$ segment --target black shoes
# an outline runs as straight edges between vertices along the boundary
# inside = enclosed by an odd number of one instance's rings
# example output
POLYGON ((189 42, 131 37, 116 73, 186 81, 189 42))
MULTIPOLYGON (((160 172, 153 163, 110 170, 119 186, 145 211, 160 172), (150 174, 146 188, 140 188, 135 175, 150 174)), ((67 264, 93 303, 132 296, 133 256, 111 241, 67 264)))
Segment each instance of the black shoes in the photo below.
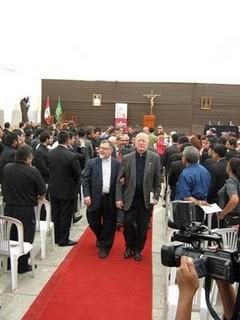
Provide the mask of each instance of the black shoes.
POLYGON ((124 257, 127 259, 131 258, 132 254, 132 250, 130 248, 126 248, 126 249, 124 253, 124 257))
POLYGON ((78 241, 73 241, 69 239, 65 242, 61 243, 59 243, 60 248, 61 247, 68 246, 72 246, 78 243, 76 242, 78 241))
POLYGON ((136 250, 136 251, 131 250, 130 248, 126 248, 125 252, 124 253, 124 257, 127 259, 131 258, 133 255, 133 257, 135 261, 139 261, 142 260, 142 255, 141 257, 140 251, 136 250))
POLYGON ((109 255, 109 250, 105 248, 100 248, 99 253, 99 257, 100 259, 104 259, 108 257, 107 256, 109 255))
POLYGON ((140 251, 135 251, 134 256, 134 260, 137 261, 141 261, 142 259, 142 255, 141 257, 140 251))
POLYGON ((83 216, 81 215, 79 216, 74 216, 73 218, 73 222, 74 224, 78 222, 82 219, 83 216))
MULTIPOLYGON (((32 266, 30 265, 25 266, 27 267, 22 268, 18 268, 18 274, 21 274, 32 271, 32 266)), ((35 270, 37 267, 37 265, 34 265, 35 270)))

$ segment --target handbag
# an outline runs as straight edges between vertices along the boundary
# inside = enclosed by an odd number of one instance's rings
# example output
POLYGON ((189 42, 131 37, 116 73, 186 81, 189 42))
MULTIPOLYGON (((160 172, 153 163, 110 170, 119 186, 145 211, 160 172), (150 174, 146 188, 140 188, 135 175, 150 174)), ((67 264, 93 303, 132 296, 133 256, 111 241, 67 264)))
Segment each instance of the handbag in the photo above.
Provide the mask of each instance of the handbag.
POLYGON ((226 214, 228 215, 224 218, 223 223, 225 227, 229 227, 237 225, 240 225, 240 213, 238 212, 232 212, 228 214, 226 214))

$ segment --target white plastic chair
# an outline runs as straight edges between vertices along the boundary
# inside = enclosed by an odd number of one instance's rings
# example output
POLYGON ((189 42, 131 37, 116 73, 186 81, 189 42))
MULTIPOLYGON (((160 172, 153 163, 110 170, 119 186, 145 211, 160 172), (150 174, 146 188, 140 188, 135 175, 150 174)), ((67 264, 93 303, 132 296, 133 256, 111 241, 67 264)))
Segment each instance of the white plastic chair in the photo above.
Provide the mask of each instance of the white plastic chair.
MULTIPOLYGON (((228 249, 237 250, 238 230, 237 228, 231 227, 230 228, 214 229, 213 228, 212 232, 222 235, 223 245, 224 249, 228 249)), ((210 301, 214 307, 217 303, 218 291, 218 288, 215 281, 213 281, 210 297, 210 301)))
MULTIPOLYGON (((176 268, 168 268, 170 269, 167 276, 167 286, 166 295, 167 309, 167 313, 166 320, 170 320, 175 319, 176 315, 177 306, 179 293, 178 287, 176 283, 176 268)), ((204 279, 200 279, 199 282, 199 287, 194 297, 192 307, 192 311, 198 312, 201 320, 207 320, 209 314, 205 299, 205 291, 203 287, 203 283, 204 279)))
POLYGON ((0 216, 0 255, 6 257, 10 257, 11 265, 12 290, 17 290, 17 286, 18 264, 18 258, 21 256, 26 254, 30 252, 32 271, 34 277, 34 268, 35 270, 34 257, 33 246, 31 243, 23 241, 23 226, 22 222, 16 219, 6 216, 0 216), (12 225, 16 225, 18 236, 18 241, 10 240, 10 233, 12 225))
MULTIPOLYGON (((166 271, 166 293, 167 311, 167 315, 166 320, 170 320, 175 319, 179 293, 178 291, 178 287, 176 283, 176 269, 175 267, 169 268, 167 266, 166 271)), ((209 313, 207 307, 205 299, 205 291, 203 288, 203 283, 204 279, 200 279, 199 284, 199 288, 196 293, 193 300, 192 310, 198 312, 199 312, 201 320, 207 320, 208 318, 209 313)), ((168 228, 167 239, 168 243, 169 242, 171 241, 171 237, 174 231, 176 231, 176 230, 168 228)), ((191 244, 183 244, 187 247, 191 247, 191 244)))
POLYGON ((223 243, 224 248, 227 249, 237 250, 238 231, 238 228, 231 227, 227 228, 213 229, 212 232, 217 233, 221 235, 222 235, 223 243))
MULTIPOLYGON (((201 320, 207 320, 209 314, 205 300, 205 291, 202 286, 203 286, 203 283, 204 279, 200 279, 199 286, 199 288, 196 293, 194 297, 192 307, 192 311, 197 312, 199 313, 200 317, 201 320)), ((167 309, 167 313, 166 320, 171 320, 175 319, 176 315, 177 306, 179 293, 178 288, 179 287, 175 284, 168 287, 167 309)))
POLYGON ((45 199, 41 199, 38 204, 36 212, 36 231, 40 231, 41 249, 41 259, 46 259, 47 236, 50 232, 51 236, 51 241, 53 250, 54 250, 55 244, 55 239, 54 224, 51 220, 51 206, 49 201, 45 199), (46 214, 46 220, 40 220, 41 210, 41 209, 43 205, 45 206, 46 214))

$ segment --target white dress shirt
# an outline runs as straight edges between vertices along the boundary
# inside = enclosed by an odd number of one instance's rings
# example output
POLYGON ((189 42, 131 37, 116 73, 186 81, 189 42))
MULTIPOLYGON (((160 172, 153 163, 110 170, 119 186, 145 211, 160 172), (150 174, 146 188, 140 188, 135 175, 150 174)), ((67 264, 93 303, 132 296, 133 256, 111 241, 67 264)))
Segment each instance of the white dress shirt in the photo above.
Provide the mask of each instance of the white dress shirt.
POLYGON ((102 193, 109 193, 110 191, 110 187, 111 169, 111 155, 110 157, 106 159, 102 159, 102 174, 103 180, 102 193))

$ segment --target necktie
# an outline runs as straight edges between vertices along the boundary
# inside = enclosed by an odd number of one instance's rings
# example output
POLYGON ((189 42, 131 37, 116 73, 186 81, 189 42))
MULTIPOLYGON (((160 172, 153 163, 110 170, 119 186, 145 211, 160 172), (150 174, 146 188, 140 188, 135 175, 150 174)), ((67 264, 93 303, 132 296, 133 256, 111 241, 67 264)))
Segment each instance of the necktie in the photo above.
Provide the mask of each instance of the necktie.
POLYGON ((120 149, 118 149, 117 155, 117 159, 121 161, 122 159, 122 150, 120 149))

